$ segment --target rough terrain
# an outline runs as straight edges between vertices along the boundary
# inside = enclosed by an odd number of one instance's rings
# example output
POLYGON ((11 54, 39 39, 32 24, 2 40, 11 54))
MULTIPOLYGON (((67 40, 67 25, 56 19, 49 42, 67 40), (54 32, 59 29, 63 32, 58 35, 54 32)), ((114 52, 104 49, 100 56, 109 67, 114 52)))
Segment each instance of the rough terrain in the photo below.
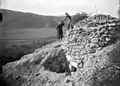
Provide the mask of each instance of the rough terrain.
POLYGON ((49 44, 37 50, 31 54, 26 55, 21 58, 20 60, 13 62, 7 64, 3 66, 3 70, 2 77, 6 82, 9 86, 120 86, 120 34, 120 23, 118 19, 110 16, 108 15, 104 15, 100 14, 88 18, 75 24, 73 29, 68 31, 68 34, 65 34, 65 38, 60 42, 55 42, 51 44, 49 44), (79 67, 76 72, 72 72, 71 76, 65 76, 66 60, 65 55, 70 55, 73 59, 71 60, 77 62, 79 67))

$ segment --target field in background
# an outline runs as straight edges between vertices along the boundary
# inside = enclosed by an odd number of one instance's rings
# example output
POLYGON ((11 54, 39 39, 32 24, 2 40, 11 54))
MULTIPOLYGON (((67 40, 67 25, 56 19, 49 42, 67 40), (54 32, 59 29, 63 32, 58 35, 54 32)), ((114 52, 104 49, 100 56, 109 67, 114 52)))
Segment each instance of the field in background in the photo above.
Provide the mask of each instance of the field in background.
POLYGON ((24 29, 9 29, 11 30, 7 29, 5 30, 1 29, 0 34, 0 46, 1 44, 0 49, 0 63, 4 64, 8 62, 20 59, 23 55, 28 54, 34 52, 34 50, 43 46, 56 40, 56 34, 57 36, 56 29, 54 28, 28 28, 28 29, 26 28, 24 29))
POLYGON ((27 28, 23 29, 12 29, 8 30, 10 29, 2 30, 1 28, 0 41, 0 42, 2 46, 0 47, 8 47, 12 45, 27 44, 28 44, 37 40, 41 41, 45 38, 55 37, 56 35, 56 29, 54 28, 31 28, 25 29, 27 28))

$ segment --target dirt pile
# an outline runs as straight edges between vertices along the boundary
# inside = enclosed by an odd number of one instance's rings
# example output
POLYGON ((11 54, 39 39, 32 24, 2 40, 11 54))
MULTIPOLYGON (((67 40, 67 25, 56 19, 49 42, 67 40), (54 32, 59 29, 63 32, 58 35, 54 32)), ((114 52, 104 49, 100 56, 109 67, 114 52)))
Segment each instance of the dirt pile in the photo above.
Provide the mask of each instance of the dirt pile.
POLYGON ((3 67, 3 72, 2 76, 10 86, 120 86, 120 34, 120 24, 119 20, 113 17, 105 15, 95 15, 77 23, 72 30, 69 30, 69 32, 66 36, 62 42, 58 42, 50 44, 47 45, 41 48, 36 50, 34 53, 27 55, 23 56, 19 61, 12 62, 7 64, 3 67), (79 63, 79 67, 76 72, 72 73, 72 75, 67 77, 65 77, 66 60, 65 56, 67 55, 71 56, 73 61, 79 63), (81 66, 81 63, 83 63, 83 66, 81 66))

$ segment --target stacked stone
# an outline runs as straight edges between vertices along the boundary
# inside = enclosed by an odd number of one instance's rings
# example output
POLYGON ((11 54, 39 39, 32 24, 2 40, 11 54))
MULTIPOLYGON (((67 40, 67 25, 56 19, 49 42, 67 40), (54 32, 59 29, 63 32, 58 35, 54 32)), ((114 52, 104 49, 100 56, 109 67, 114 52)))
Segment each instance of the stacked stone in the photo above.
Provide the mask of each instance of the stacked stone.
POLYGON ((81 28, 81 26, 84 27, 82 26, 89 27, 95 27, 101 25, 112 23, 117 22, 118 19, 114 17, 108 16, 110 15, 106 15, 98 14, 100 15, 96 15, 88 18, 84 20, 77 23, 76 25, 80 26, 81 28))
POLYGON ((110 16, 108 15, 103 15, 99 14, 101 15, 97 15, 90 17, 89 18, 84 20, 77 23, 72 30, 69 30, 69 34, 67 35, 65 39, 67 40, 66 49, 67 53, 66 54, 71 56, 72 57, 76 60, 76 59, 79 60, 83 59, 84 55, 91 54, 95 53, 104 47, 109 45, 110 44, 114 43, 116 40, 116 39, 120 38, 120 33, 117 32, 120 31, 120 24, 118 19, 110 16))

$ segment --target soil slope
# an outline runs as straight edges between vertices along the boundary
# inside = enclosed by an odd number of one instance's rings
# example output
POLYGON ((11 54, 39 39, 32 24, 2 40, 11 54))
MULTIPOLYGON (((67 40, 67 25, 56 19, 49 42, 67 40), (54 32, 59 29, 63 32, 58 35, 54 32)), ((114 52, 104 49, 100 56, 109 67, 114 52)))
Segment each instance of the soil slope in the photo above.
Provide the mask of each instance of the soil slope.
POLYGON ((118 19, 107 15, 103 15, 99 14, 101 15, 95 15, 77 23, 72 30, 69 30, 62 42, 55 42, 51 44, 49 44, 37 50, 31 54, 23 56, 20 60, 13 62, 7 64, 3 66, 3 70, 2 77, 6 82, 10 86, 120 86, 120 34, 120 23, 118 19), (66 60, 66 55, 68 55, 72 57, 71 61, 78 63, 78 67, 79 67, 76 72, 72 72, 71 76, 65 76, 66 60))

